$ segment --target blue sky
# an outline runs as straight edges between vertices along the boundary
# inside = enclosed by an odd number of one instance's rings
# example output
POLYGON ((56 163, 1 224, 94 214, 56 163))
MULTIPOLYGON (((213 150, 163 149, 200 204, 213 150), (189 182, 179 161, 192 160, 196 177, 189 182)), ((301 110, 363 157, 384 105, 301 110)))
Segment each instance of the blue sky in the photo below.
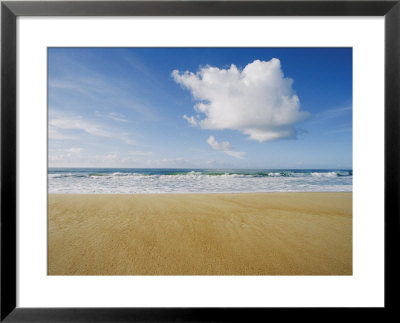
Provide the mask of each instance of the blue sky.
POLYGON ((352 168, 352 48, 48 48, 48 101, 49 167, 57 167, 233 168, 352 168))

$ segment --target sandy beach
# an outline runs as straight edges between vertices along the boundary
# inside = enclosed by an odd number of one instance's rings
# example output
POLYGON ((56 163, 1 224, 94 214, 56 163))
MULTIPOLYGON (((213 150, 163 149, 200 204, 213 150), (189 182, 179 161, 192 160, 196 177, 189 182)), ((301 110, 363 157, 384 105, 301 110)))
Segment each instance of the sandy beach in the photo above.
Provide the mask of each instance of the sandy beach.
POLYGON ((49 194, 48 207, 48 275, 352 275, 352 192, 328 193, 255 193, 207 194, 49 194))

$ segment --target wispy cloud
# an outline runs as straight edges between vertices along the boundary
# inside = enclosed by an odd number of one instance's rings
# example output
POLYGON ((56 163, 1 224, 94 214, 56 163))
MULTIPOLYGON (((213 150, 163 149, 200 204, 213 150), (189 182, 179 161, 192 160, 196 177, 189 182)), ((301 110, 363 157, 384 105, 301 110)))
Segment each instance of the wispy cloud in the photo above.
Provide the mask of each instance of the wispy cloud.
POLYGON ((109 114, 108 117, 120 121, 125 118, 115 115, 115 110, 122 109, 129 111, 133 111, 144 118, 152 120, 156 118, 154 111, 143 102, 138 101, 138 97, 134 95, 134 88, 129 81, 123 78, 111 78, 82 66, 75 62, 69 62, 68 67, 76 72, 72 74, 69 69, 62 70, 61 76, 51 76, 48 83, 49 89, 53 95, 56 94, 60 97, 60 92, 67 100, 69 95, 78 95, 80 99, 90 99, 91 104, 95 104, 105 107, 105 114, 109 114))
POLYGON ((96 116, 101 118, 108 119, 118 122, 124 122, 122 123, 130 122, 130 121, 124 114, 117 112, 114 111, 106 113, 98 110, 96 110, 95 113, 96 116))
POLYGON ((129 66, 135 70, 136 70, 144 74, 149 77, 151 77, 151 74, 148 68, 142 59, 141 59, 137 56, 127 52, 122 52, 121 58, 128 63, 129 66))
POLYGON ((314 116, 307 121, 311 123, 316 122, 322 122, 329 121, 333 119, 341 117, 344 115, 352 112, 352 106, 350 105, 351 106, 336 107, 331 109, 325 110, 314 115, 312 115, 314 116))
POLYGON ((189 124, 193 125, 191 126, 196 126, 198 125, 198 121, 196 121, 196 120, 193 116, 189 117, 185 115, 182 117, 189 122, 189 124))
POLYGON ((59 79, 52 77, 54 78, 49 79, 49 86, 50 90, 66 90, 78 92, 82 95, 95 99, 106 94, 110 94, 117 93, 118 89, 113 85, 106 81, 98 77, 91 77, 86 75, 84 76, 74 76, 73 78, 65 77, 59 79))
POLYGON ((206 141, 211 147, 213 149, 219 151, 221 151, 230 156, 232 156, 238 158, 243 158, 246 153, 244 152, 238 152, 233 150, 233 148, 228 141, 220 142, 217 141, 214 136, 210 136, 206 141))
POLYGON ((59 130, 61 129, 66 130, 79 130, 87 133, 91 135, 105 137, 112 137, 115 135, 108 131, 103 129, 100 125, 93 122, 86 121, 82 116, 64 116, 62 117, 54 117, 49 120, 49 125, 59 130))
POLYGON ((119 122, 129 122, 129 121, 126 117, 126 116, 120 113, 114 112, 110 112, 109 114, 108 112, 108 117, 113 120, 119 122))
POLYGON ((82 152, 83 151, 85 150, 82 148, 68 148, 70 149, 66 149, 66 152, 73 154, 78 154, 82 152))
POLYGON ((89 121, 79 115, 70 115, 58 112, 51 109, 49 116, 49 140, 61 140, 78 139, 77 136, 70 133, 71 130, 82 132, 95 137, 103 137, 116 139, 130 145, 136 145, 136 141, 130 138, 128 133, 121 133, 109 128, 106 125, 100 124, 94 121, 89 121))
POLYGON ((69 134, 63 134, 57 127, 50 125, 48 127, 48 135, 49 139, 56 140, 64 140, 75 139, 75 136, 73 136, 69 134))

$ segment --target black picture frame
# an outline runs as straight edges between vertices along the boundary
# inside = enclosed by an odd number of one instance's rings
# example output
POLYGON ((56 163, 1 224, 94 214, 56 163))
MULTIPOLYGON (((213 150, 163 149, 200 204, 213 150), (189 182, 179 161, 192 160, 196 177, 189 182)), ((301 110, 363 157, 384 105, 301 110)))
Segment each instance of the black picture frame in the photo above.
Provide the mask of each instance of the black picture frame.
MULTIPOLYGON (((16 192, 17 186, 16 151, 16 20, 18 16, 384 16, 385 22, 385 264, 385 308, 363 309, 370 318, 382 318, 383 314, 393 313, 398 306, 399 270, 397 258, 399 254, 399 237, 400 225, 399 214, 400 146, 399 141, 400 109, 400 1, 267 1, 263 1, 85 1, 47 1, 43 2, 31 1, 2 1, 1 6, 1 289, 0 320, 6 322, 157 322, 211 322, 232 321, 251 322, 267 319, 271 312, 279 313, 281 319, 288 313, 309 319, 311 315, 324 311, 323 315, 328 315, 332 318, 340 319, 338 309, 328 308, 323 309, 279 308, 24 308, 16 307, 17 294, 16 275, 16 192)), ((345 309, 348 314, 353 309, 345 309)))

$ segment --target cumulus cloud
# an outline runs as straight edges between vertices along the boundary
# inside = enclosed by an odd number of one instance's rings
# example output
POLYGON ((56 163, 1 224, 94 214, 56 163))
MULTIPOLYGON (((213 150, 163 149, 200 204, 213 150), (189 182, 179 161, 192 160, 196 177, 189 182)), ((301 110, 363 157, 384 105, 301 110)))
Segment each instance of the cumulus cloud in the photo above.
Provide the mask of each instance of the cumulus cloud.
POLYGON ((197 113, 196 116, 183 116, 191 125, 200 127, 204 129, 214 129, 218 130, 227 129, 236 130, 248 135, 250 139, 261 142, 283 138, 296 138, 295 124, 307 118, 308 113, 300 110, 300 102, 292 87, 293 80, 284 77, 279 59, 274 58, 269 61, 256 60, 248 64, 242 71, 232 64, 227 70, 209 66, 201 68, 196 74, 189 71, 181 72, 175 69, 172 74, 174 81, 190 91, 196 101, 194 109, 197 113))
POLYGON ((227 154, 228 155, 238 158, 243 158, 243 156, 247 153, 243 152, 238 152, 233 150, 233 148, 228 141, 220 142, 217 141, 214 136, 210 136, 206 141, 214 150, 221 151, 227 154))

